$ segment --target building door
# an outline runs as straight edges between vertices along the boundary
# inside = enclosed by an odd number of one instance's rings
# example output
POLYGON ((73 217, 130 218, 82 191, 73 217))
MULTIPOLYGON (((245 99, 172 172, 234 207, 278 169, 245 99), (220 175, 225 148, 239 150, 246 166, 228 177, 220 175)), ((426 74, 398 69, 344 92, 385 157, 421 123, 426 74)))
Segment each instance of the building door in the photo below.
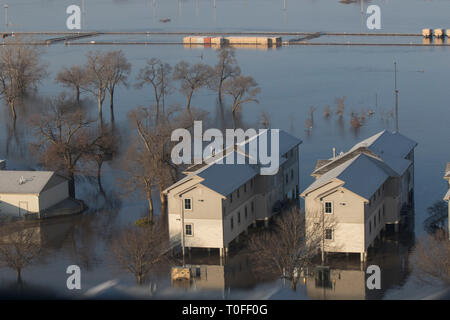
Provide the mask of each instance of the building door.
POLYGON ((19 216, 21 216, 21 217, 28 213, 28 202, 26 201, 19 201, 19 216))

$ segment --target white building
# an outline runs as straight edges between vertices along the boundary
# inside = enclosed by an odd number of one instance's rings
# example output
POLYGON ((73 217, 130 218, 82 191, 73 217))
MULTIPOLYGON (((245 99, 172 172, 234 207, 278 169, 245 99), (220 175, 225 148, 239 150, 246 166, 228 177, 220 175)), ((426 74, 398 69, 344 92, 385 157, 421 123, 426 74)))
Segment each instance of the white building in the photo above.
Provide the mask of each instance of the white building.
MULTIPOLYGON (((272 216, 277 213, 280 205, 287 199, 298 199, 299 187, 299 158, 298 147, 302 141, 280 130, 279 135, 279 169, 276 175, 260 175, 261 164, 248 164, 248 154, 237 151, 235 147, 225 151, 224 159, 231 157, 236 160, 237 154, 245 156, 246 164, 222 164, 217 161, 209 164, 194 165, 185 172, 187 176, 165 190, 168 203, 168 216, 169 230, 171 238, 181 237, 182 245, 188 248, 219 248, 222 255, 227 253, 229 243, 238 238, 241 233, 246 232, 249 226, 259 220, 267 223, 272 216)), ((253 138, 259 140, 259 135, 253 138)))
POLYGON ((301 195, 305 200, 306 222, 308 226, 319 223, 316 219, 322 219, 322 215, 326 216, 328 220, 334 219, 330 228, 325 227, 325 251, 330 252, 361 253, 361 261, 365 261, 368 249, 379 235, 386 225, 393 225, 396 232, 402 220, 402 211, 413 205, 414 175, 414 149, 417 143, 398 133, 383 131, 357 144, 347 152, 326 160, 319 160, 312 175, 317 179, 301 195))
POLYGON ((69 191, 68 180, 54 172, 38 171, 10 171, 0 170, 0 215, 19 217, 34 216, 41 219, 41 213, 48 209, 69 198, 69 191))

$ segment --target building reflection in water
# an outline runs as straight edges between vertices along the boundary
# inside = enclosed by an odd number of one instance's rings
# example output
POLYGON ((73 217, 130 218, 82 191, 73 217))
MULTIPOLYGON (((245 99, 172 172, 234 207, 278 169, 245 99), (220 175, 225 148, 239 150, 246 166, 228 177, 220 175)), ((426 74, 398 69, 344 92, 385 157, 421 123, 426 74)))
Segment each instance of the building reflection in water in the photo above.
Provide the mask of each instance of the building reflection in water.
POLYGON ((241 254, 238 252, 234 255, 232 254, 224 261, 217 255, 204 256, 207 255, 204 250, 197 250, 192 249, 191 256, 187 259, 184 267, 180 266, 172 267, 171 272, 171 281, 172 287, 183 289, 187 291, 210 290, 222 292, 224 298, 228 296, 232 289, 250 289, 261 283, 261 279, 257 279, 252 271, 250 260, 246 254, 241 254))
POLYGON ((388 233, 369 251, 368 260, 365 265, 361 265, 360 260, 358 255, 353 255, 338 254, 330 257, 326 267, 320 267, 310 268, 305 280, 306 284, 307 294, 310 299, 336 300, 340 299, 363 300, 382 299, 387 290, 396 287, 402 286, 406 281, 410 274, 409 261, 409 256, 410 250, 414 244, 414 213, 411 213, 405 220, 402 230, 398 233, 388 233), (371 274, 366 274, 366 268, 371 265, 376 265, 380 267, 381 273, 381 289, 368 289, 366 283, 371 274))
MULTIPOLYGON (((361 265, 359 255, 353 255, 337 254, 328 256, 327 267, 313 267, 308 269, 306 276, 300 279, 297 288, 298 292, 303 285, 309 299, 351 300, 382 299, 387 290, 404 285, 410 274, 409 261, 409 253, 414 243, 414 215, 412 212, 406 219, 401 231, 397 233, 389 231, 370 249, 366 265, 361 265), (380 267, 381 273, 381 289, 367 289, 366 279, 372 274, 366 274, 366 268, 371 265, 376 265, 380 267)), ((273 282, 277 277, 263 279, 256 277, 249 258, 241 252, 237 252, 222 263, 218 255, 208 255, 202 250, 196 251, 192 250, 191 257, 187 259, 185 267, 172 267, 171 274, 171 281, 172 287, 188 291, 213 290, 222 292, 224 298, 230 296, 230 291, 238 289, 251 289, 265 282, 273 282)))

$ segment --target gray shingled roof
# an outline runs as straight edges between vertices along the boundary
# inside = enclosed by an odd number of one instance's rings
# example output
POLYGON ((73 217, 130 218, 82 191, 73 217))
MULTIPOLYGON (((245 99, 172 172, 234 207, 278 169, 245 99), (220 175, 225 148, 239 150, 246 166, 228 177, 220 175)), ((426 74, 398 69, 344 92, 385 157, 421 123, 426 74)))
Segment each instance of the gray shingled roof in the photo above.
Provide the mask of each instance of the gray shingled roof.
POLYGON ((330 182, 336 178, 344 182, 343 187, 367 199, 369 199, 383 184, 392 174, 395 174, 386 164, 379 160, 365 154, 360 154, 350 159, 324 174, 308 187, 303 193, 304 194, 311 192, 330 182))
POLYGON ((367 147, 371 151, 381 157, 388 155, 392 157, 396 157, 405 158, 411 150, 412 150, 417 146, 417 142, 414 141, 397 132, 391 132, 384 130, 379 133, 372 136, 356 144, 350 151, 352 151, 361 147, 367 147))
POLYGON ((0 170, 0 193, 17 194, 38 194, 48 189, 65 181, 66 179, 58 175, 54 172, 46 171, 8 171, 0 170))
MULTIPOLYGON (((237 164, 236 158, 237 154, 245 154, 249 155, 249 143, 243 143, 241 147, 236 150, 228 148, 226 156, 222 160, 223 164, 217 162, 206 165, 199 165, 197 171, 195 165, 190 168, 191 172, 185 177, 167 189, 166 191, 177 185, 179 185, 195 176, 201 177, 203 180, 201 184, 219 193, 224 196, 228 196, 229 194, 260 173, 261 164, 249 164, 248 157, 245 164, 237 164), (226 164, 227 159, 234 157, 234 164, 226 164)), ((302 143, 301 140, 279 129, 279 156, 280 166, 287 160, 281 157, 294 147, 302 143)), ((270 136, 271 134, 271 129, 267 130, 268 153, 270 156, 271 142, 270 136)), ((259 135, 248 140, 255 139, 260 139, 259 135)))
POLYGON ((323 162, 322 167, 316 167, 313 174, 320 174, 327 170, 327 167, 333 168, 338 164, 347 160, 347 158, 353 158, 353 154, 360 152, 371 154, 376 156, 382 160, 393 170, 399 175, 401 175, 408 169, 412 162, 404 158, 417 146, 416 142, 394 131, 394 133, 384 130, 356 144, 347 152, 333 159, 332 157, 328 163, 323 162))

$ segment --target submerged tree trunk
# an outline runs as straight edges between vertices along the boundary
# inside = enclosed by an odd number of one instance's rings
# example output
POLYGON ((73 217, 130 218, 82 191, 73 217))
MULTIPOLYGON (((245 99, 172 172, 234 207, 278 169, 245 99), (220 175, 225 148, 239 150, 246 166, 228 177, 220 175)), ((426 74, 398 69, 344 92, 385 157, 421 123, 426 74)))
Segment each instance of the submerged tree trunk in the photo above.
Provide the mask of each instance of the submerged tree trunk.
POLYGON ((291 280, 291 288, 294 292, 295 290, 296 292, 297 280, 294 276, 291 280))
POLYGON ((15 106, 15 103, 14 102, 10 102, 9 104, 10 106, 11 114, 13 119, 13 123, 15 124, 17 117, 15 106))
POLYGON ((110 108, 111 118, 111 122, 113 123, 115 119, 114 112, 114 89, 113 87, 110 91, 110 108))
POLYGON ((191 91, 188 96, 186 109, 190 112, 191 100, 192 100, 193 92, 194 91, 191 91))
POLYGON ((19 268, 20 269, 16 269, 17 277, 17 283, 21 284, 22 282, 21 273, 21 269, 19 268))
POLYGON ((80 102, 80 87, 78 86, 75 87, 76 91, 76 101, 78 105, 80 102))
POLYGON ((70 197, 75 199, 76 194, 75 193, 75 181, 73 173, 71 174, 69 174, 69 182, 68 180, 69 188, 69 195, 70 197))
POLYGON ((99 95, 97 99, 98 105, 98 117, 100 122, 100 126, 103 127, 103 123, 102 108, 102 101, 100 96, 99 95))
POLYGON ((153 201, 151 193, 151 191, 148 191, 147 194, 148 203, 149 207, 149 215, 148 217, 149 221, 153 221, 154 211, 153 205, 153 201))
POLYGON ((163 223, 165 224, 167 221, 167 199, 162 190, 161 188, 160 192, 160 196, 161 210, 161 218, 163 223))
POLYGON ((222 103, 222 91, 223 79, 220 79, 218 90, 218 98, 220 103, 222 103))
POLYGON ((97 180, 99 188, 99 190, 104 196, 105 194, 102 184, 101 177, 101 173, 102 169, 103 161, 99 161, 101 162, 98 162, 97 173, 97 180))

